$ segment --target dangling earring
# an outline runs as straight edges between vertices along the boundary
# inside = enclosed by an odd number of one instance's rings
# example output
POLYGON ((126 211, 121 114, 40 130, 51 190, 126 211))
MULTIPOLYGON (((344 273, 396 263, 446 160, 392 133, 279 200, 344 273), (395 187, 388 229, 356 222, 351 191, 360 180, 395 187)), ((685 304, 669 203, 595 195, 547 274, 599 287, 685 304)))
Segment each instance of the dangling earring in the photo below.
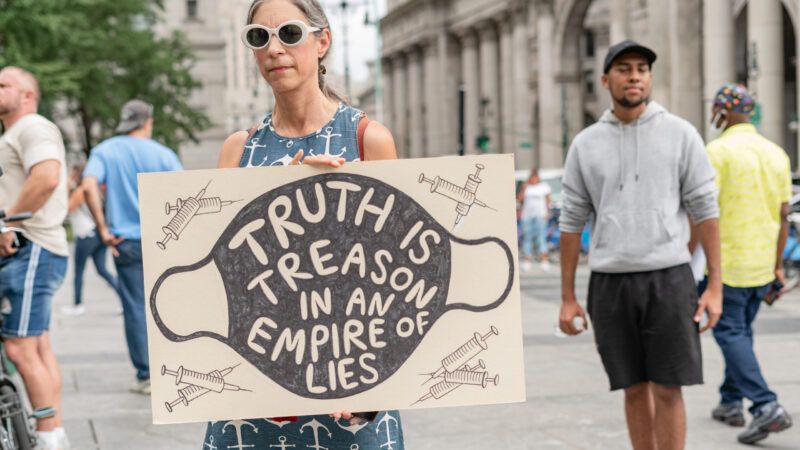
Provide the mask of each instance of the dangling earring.
POLYGON ((324 65, 320 64, 319 69, 320 74, 324 75, 328 72, 326 72, 326 67, 324 65))

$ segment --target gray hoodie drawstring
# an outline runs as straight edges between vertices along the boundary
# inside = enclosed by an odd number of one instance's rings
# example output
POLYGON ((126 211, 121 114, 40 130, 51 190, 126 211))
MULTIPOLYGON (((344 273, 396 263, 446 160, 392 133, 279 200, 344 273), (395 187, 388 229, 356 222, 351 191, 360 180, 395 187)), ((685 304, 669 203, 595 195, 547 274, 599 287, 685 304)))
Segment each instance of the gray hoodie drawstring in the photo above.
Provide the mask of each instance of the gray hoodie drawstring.
POLYGON ((623 155, 624 135, 624 129, 622 123, 618 122, 619 129, 620 133, 619 137, 618 154, 620 170, 619 181, 619 190, 622 191, 624 184, 624 159, 623 155))
POLYGON ((639 183, 638 182, 639 176, 640 160, 639 137, 639 118, 637 118, 635 126, 636 130, 635 131, 635 146, 636 156, 635 177, 635 182, 639 183))

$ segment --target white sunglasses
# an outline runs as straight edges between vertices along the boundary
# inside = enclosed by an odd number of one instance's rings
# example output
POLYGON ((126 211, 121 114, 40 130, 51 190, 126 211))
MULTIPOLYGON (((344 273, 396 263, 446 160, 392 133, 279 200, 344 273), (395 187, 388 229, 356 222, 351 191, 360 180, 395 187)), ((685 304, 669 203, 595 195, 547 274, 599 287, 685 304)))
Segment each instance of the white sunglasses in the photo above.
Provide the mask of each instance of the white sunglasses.
POLYGON ((321 31, 321 29, 316 27, 311 27, 300 20, 290 20, 273 29, 259 24, 251 24, 246 26, 242 29, 241 36, 243 43, 249 48, 255 50, 261 49, 268 46, 272 35, 276 36, 283 45, 291 47, 299 45, 305 41, 309 33, 321 31))

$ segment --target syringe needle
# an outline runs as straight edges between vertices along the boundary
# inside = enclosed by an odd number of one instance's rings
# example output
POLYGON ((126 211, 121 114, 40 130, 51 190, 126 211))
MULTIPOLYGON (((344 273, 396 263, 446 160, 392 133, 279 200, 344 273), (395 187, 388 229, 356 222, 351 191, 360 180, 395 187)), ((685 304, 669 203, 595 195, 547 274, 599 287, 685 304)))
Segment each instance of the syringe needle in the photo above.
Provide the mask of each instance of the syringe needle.
POLYGON ((224 386, 224 390, 233 391, 239 391, 252 392, 252 391, 240 387, 236 385, 226 383, 224 386))
POLYGON ((419 399, 411 405, 409 406, 413 406, 416 404, 431 398, 433 394, 429 393, 419 399))

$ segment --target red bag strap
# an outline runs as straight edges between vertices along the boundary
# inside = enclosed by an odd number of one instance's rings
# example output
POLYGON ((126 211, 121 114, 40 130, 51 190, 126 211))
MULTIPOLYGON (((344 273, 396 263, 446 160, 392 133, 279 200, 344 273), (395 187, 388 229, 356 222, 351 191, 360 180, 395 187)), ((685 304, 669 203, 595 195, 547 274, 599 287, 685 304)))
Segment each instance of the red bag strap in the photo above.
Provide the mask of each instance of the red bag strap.
POLYGON ((246 142, 250 140, 250 139, 257 130, 257 126, 254 126, 248 130, 248 135, 246 141, 246 142))
POLYGON ((357 137, 359 153, 359 157, 361 161, 365 161, 364 144, 364 137, 365 131, 370 121, 364 114, 359 121, 357 133, 357 137))

